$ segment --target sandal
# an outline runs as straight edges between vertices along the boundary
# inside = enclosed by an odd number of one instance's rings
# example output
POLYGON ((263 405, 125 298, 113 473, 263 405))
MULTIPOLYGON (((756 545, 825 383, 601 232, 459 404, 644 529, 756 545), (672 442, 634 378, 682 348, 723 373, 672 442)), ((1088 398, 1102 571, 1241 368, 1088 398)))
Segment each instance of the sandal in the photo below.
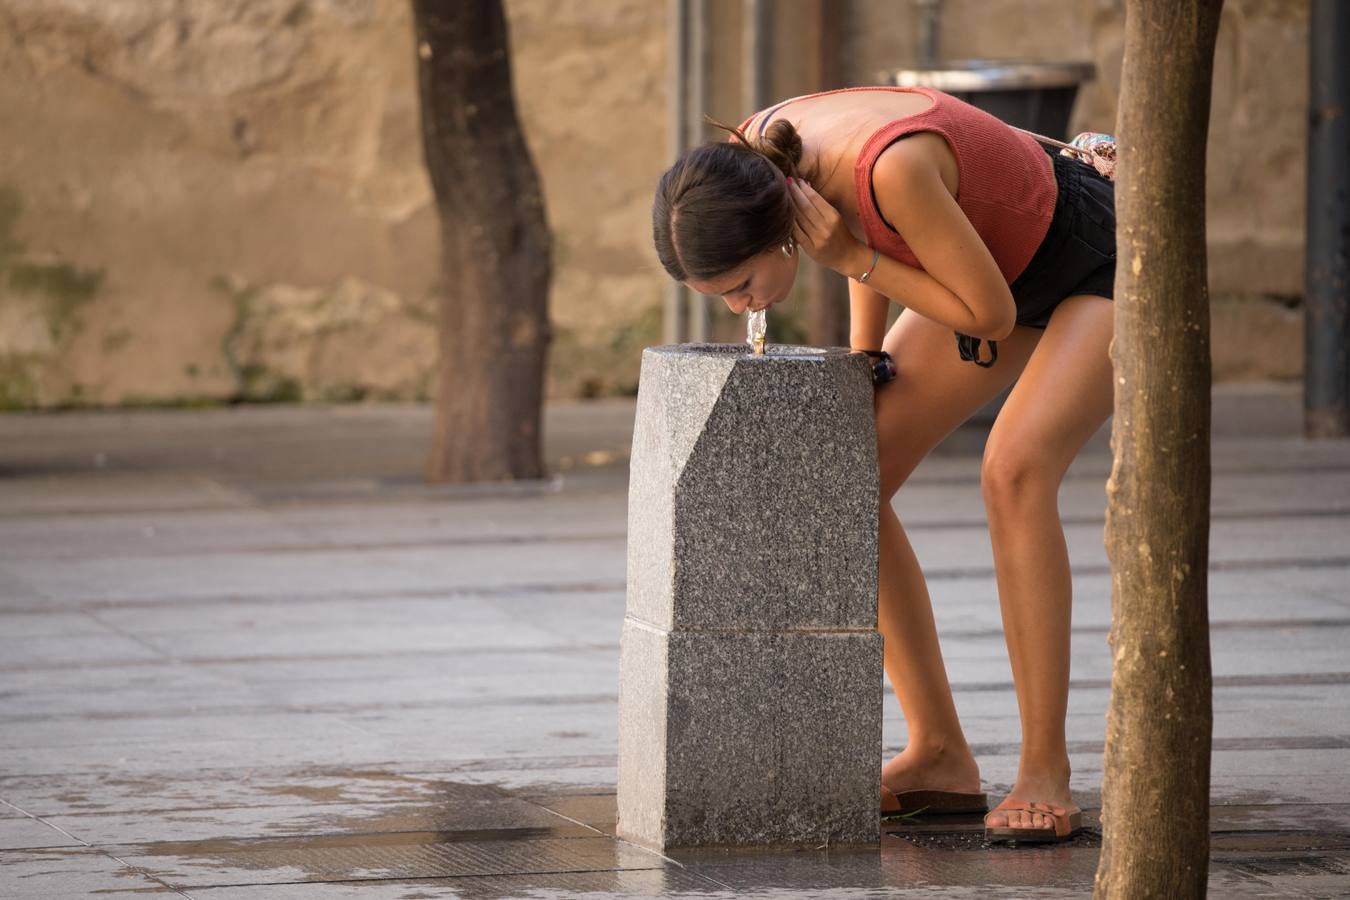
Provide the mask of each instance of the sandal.
POLYGON ((1067 811, 1064 807, 1051 804, 1035 802, 1025 803, 1014 799, 1014 805, 998 807, 985 816, 985 838, 986 842, 1011 841, 1030 843, 1062 842, 1071 839, 1082 830, 1082 810, 1067 811), (1007 814, 1020 811, 1041 813, 1053 818, 1053 827, 1033 828, 1022 828, 1007 826, 991 828, 988 824, 988 816, 996 812, 1007 814))
POLYGON ((882 785, 880 791, 880 809, 882 819, 922 812, 938 815, 985 813, 988 809, 987 795, 983 793, 967 793, 933 790, 913 790, 894 792, 882 785))

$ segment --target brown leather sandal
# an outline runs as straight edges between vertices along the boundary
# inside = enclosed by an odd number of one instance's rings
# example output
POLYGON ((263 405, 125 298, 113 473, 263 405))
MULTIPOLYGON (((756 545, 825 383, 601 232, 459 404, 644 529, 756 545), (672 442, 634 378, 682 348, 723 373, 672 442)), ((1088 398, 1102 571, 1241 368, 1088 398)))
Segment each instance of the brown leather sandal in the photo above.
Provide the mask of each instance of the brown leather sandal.
POLYGON ((894 792, 882 785, 880 791, 880 803, 881 817, 886 818, 917 813, 939 815, 983 813, 988 810, 987 796, 983 793, 967 793, 931 790, 913 790, 894 792))
POLYGON ((997 808, 986 815, 985 840, 989 842, 1004 841, 1016 841, 1022 843, 1037 843, 1060 842, 1071 839, 1082 830, 1082 810, 1069 811, 1057 805, 1035 802, 1025 803, 1014 799, 1016 805, 997 808), (1052 828, 989 827, 988 816, 997 813, 1008 814, 1019 811, 1040 813, 1052 817, 1054 824, 1052 828))

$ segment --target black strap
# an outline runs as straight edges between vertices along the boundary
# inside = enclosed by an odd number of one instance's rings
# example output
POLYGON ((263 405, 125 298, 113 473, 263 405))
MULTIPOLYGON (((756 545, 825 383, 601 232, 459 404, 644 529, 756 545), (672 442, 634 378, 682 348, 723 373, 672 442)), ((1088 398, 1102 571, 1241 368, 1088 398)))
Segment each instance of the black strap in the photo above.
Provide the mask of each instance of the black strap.
POLYGON ((873 383, 877 385, 887 383, 896 377, 897 369, 891 355, 885 351, 862 350, 861 352, 876 360, 871 365, 872 369, 871 374, 873 383))
POLYGON ((790 98, 781 102, 770 109, 761 122, 758 135, 761 139, 763 137, 767 127, 775 113, 784 106, 798 98, 790 98))
POLYGON ((990 357, 988 361, 982 361, 979 357, 979 348, 981 339, 957 332, 956 337, 959 352, 963 361, 971 361, 982 367, 987 368, 991 367, 997 360, 997 349, 996 342, 991 340, 987 342, 990 350, 990 357))

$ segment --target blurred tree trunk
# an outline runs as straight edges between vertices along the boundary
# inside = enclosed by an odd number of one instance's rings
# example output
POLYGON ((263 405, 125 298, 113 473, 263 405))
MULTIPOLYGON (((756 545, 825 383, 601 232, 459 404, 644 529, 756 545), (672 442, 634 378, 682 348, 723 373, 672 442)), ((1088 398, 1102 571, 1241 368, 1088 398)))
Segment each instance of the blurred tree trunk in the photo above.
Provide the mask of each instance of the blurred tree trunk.
MULTIPOLYGON (((812 277, 809 305, 808 339, 812 345, 822 347, 839 346, 848 347, 850 343, 850 319, 848 278, 804 258, 812 277)), ((817 90, 829 90, 843 86, 841 54, 844 11, 829 0, 813 0, 810 9, 817 54, 817 90)))
POLYGON ((551 270, 550 243, 539 181, 517 119, 512 88, 508 33, 501 0, 413 0, 423 145, 440 221, 442 272, 439 287, 440 352, 433 447, 426 469, 427 479, 441 483, 543 478, 540 429, 544 372, 550 335, 547 301, 551 270))
POLYGON ((1205 242, 1205 161, 1214 50, 1222 0, 1127 0, 1119 127, 1121 159, 1116 193, 1119 229, 1112 357, 1116 382, 1106 534, 1113 581, 1111 645, 1113 662, 1102 792, 1103 845, 1094 891, 1096 898, 1205 897, 1207 883, 1209 790, 1212 715, 1207 603, 1210 484, 1210 325, 1205 242))

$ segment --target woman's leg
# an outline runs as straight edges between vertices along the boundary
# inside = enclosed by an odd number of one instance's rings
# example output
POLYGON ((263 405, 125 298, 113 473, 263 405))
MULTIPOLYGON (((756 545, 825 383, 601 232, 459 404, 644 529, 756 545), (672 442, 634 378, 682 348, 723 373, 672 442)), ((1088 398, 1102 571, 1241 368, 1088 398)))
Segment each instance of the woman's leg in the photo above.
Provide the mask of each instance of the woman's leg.
POLYGON ((960 358, 952 330, 905 310, 887 335, 883 345, 896 359, 898 378, 877 388, 875 401, 880 469, 879 594, 879 629, 884 637, 884 666, 900 702, 910 736, 905 750, 883 767, 883 784, 893 791, 924 789, 978 792, 979 774, 957 717, 939 646, 929 595, 919 563, 891 504, 892 497, 928 452, 944 437, 1018 378, 1041 335, 1041 330, 1018 326, 1007 340, 1000 342, 996 365, 986 369, 960 358))
MULTIPOLYGON (((1018 775, 1010 797, 1023 802, 1044 802, 1072 809, 1065 730, 1069 673, 1071 593, 1069 562, 1057 501, 1059 485, 1072 459, 1111 413, 1113 401, 1112 370, 1109 351, 1114 315, 1110 300, 1079 294, 1057 305, 1041 340, 994 425, 985 449, 981 480, 992 540, 1002 616, 1019 708, 1023 739, 1018 775)), ((1042 813, 990 813, 988 824, 995 827, 1042 828, 1053 822, 1042 813)))

